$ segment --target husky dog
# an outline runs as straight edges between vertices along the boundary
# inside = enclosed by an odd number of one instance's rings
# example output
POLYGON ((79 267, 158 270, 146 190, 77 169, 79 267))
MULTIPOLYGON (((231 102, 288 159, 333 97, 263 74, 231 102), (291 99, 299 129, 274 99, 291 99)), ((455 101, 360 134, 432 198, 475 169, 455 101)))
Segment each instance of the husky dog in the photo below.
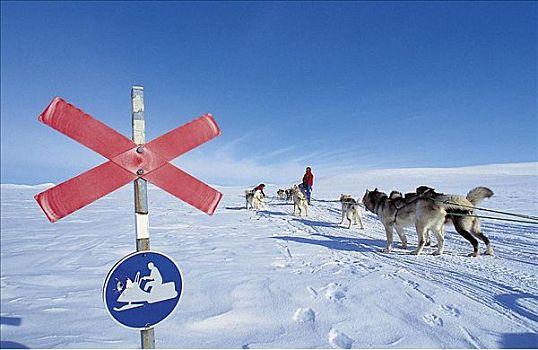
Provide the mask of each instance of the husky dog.
POLYGON ((286 190, 282 189, 280 189, 277 191, 277 195, 279 199, 283 200, 287 198, 286 194, 286 190))
POLYGON ((245 193, 246 205, 246 209, 252 208, 258 210, 263 208, 264 203, 263 199, 263 195, 260 190, 252 191, 254 190, 246 190, 245 193))
POLYGON ((438 248, 434 255, 439 255, 443 254, 444 248, 444 222, 452 221, 457 232, 471 243, 474 252, 469 255, 475 257, 480 256, 478 242, 475 237, 483 241, 486 246, 485 255, 493 255, 493 249, 488 238, 481 231, 480 222, 479 218, 475 216, 474 207, 485 198, 490 198, 494 193, 489 188, 483 187, 477 187, 468 192, 466 197, 455 195, 447 195, 440 193, 436 193, 434 189, 426 186, 421 186, 417 188, 417 195, 419 195, 416 206, 416 227, 419 243, 417 249, 412 253, 417 255, 421 253, 424 246, 424 233, 429 229, 436 235, 438 242, 438 248))
POLYGON ((292 199, 293 190, 291 187, 290 189, 286 189, 285 192, 286 197, 286 201, 288 201, 292 199))
POLYGON ((292 189, 292 197, 294 204, 294 208, 293 215, 296 215, 297 209, 299 209, 299 216, 302 216, 303 212, 307 217, 308 215, 308 202, 305 194, 301 191, 297 185, 294 185, 292 189))
POLYGON ((379 219, 382 223, 385 229, 387 241, 387 245, 382 252, 391 252, 393 243, 393 231, 396 230, 401 242, 401 248, 407 249, 407 239, 404 231, 404 227, 414 227, 416 222, 415 211, 415 194, 406 194, 405 199, 398 191, 392 191, 389 196, 376 188, 372 191, 366 190, 362 202, 367 210, 377 215, 379 219))
POLYGON ((349 222, 348 229, 351 227, 352 221, 357 225, 357 220, 360 225, 360 229, 364 229, 362 221, 362 217, 360 208, 356 200, 351 197, 351 195, 341 194, 340 201, 342 205, 342 218, 340 224, 341 226, 344 222, 345 217, 349 222))
POLYGON ((246 205, 246 209, 252 208, 253 206, 254 191, 252 190, 245 190, 245 197, 246 205))
POLYGON ((264 208, 264 196, 261 190, 256 190, 253 195, 253 197, 252 206, 255 208, 253 209, 259 210, 264 208))

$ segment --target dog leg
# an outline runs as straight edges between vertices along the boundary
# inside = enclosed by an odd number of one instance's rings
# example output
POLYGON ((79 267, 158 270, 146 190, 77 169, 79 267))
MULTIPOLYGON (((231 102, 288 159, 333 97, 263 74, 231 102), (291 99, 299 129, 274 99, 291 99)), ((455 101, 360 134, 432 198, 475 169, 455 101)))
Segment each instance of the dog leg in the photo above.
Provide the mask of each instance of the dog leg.
POLYGON ((357 208, 354 208, 352 216, 354 224, 354 225, 358 225, 358 220, 360 217, 360 213, 355 209, 357 208))
POLYGON ((469 254, 469 256, 473 257, 477 257, 480 255, 479 251, 478 242, 469 231, 466 230, 462 221, 460 218, 456 218, 458 219, 453 219, 454 226, 457 232, 466 239, 470 242, 473 247, 473 253, 469 254))
POLYGON ((438 230, 434 230, 434 234, 436 235, 437 243, 437 250, 432 254, 435 255, 442 255, 444 251, 444 225, 442 225, 438 230))
POLYGON ((431 239, 430 232, 428 229, 425 233, 425 246, 430 246, 431 244, 431 239))
POLYGON ((483 253, 486 255, 493 255, 493 248, 488 238, 480 232, 474 232, 474 236, 475 236, 480 239, 484 242, 486 246, 486 251, 483 253))
POLYGON ((382 251, 386 253, 388 253, 392 250, 393 238, 393 226, 391 225, 384 225, 385 227, 387 242, 387 246, 382 251))
POLYGON ((362 220, 362 216, 360 212, 359 212, 357 216, 360 226, 360 229, 363 230, 364 228, 362 220))
POLYGON ((352 218, 350 218, 348 217, 349 224, 348 225, 348 229, 350 229, 352 224, 352 218))
POLYGON ((427 230, 426 226, 425 228, 421 223, 416 223, 416 229, 418 237, 418 245, 415 251, 412 252, 413 255, 420 255, 424 247, 425 243, 425 237, 427 230))
POLYGON ((341 217, 341 221, 339 225, 343 225, 344 221, 345 213, 343 208, 342 207, 341 217))
POLYGON ((407 239, 403 227, 399 226, 400 225, 395 225, 395 228, 400 239, 401 243, 401 248, 403 249, 407 249, 407 239))
POLYGON ((486 251, 483 253, 486 255, 493 255, 493 248, 489 240, 481 231, 480 222, 479 218, 475 218, 471 232, 473 235, 483 241, 486 246, 486 251))

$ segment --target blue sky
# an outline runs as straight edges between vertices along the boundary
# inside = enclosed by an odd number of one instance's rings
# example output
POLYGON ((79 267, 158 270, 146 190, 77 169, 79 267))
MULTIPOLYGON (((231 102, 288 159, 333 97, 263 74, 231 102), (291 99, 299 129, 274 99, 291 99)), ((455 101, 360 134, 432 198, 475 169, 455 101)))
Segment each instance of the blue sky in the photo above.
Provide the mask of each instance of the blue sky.
POLYGON ((537 76, 537 4, 532 2, 111 2, 1 2, 1 183, 27 183, 60 182, 102 162, 103 158, 37 121, 37 117, 54 96, 60 96, 124 134, 130 136, 130 86, 144 85, 146 98, 147 139, 151 139, 206 112, 212 112, 223 130, 222 136, 173 162, 197 177, 214 184, 251 184, 259 181, 280 183, 299 180, 308 164, 319 178, 357 169, 415 167, 449 167, 498 163, 538 161, 537 76))

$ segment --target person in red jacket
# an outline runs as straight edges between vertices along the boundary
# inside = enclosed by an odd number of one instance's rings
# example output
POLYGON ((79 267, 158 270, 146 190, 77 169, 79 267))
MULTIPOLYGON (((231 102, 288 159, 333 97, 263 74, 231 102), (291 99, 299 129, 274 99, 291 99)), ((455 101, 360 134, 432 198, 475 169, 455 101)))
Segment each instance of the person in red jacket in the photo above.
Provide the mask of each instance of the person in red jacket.
POLYGON ((311 171, 311 167, 306 167, 306 172, 303 177, 302 182, 302 187, 305 191, 306 196, 307 198, 308 204, 310 204, 310 200, 313 183, 314 176, 311 171))
POLYGON ((257 191, 255 190, 260 190, 263 196, 263 197, 267 197, 266 196, 263 190, 264 190, 265 186, 266 185, 262 183, 260 184, 254 188, 253 192, 257 191))

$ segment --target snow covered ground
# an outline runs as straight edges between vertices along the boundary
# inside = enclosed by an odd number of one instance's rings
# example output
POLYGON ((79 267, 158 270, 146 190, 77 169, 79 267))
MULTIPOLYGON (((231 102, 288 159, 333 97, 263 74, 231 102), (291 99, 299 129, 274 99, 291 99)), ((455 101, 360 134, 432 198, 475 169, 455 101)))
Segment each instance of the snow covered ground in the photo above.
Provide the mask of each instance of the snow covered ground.
MULTIPOLYGON (((272 198, 264 211, 244 210, 243 187, 220 187, 225 196, 214 216, 209 217, 154 187, 149 188, 151 247, 174 258, 183 272, 184 288, 180 306, 171 317, 156 328, 156 347, 162 348, 538 348, 538 266, 537 252, 538 226, 488 220, 483 220, 483 230, 494 246, 495 255, 470 258, 471 246, 449 226, 447 230, 446 253, 441 257, 429 255, 435 249, 428 246, 422 256, 409 255, 417 243, 415 231, 408 230, 410 250, 395 249, 390 255, 379 252, 385 244, 385 234, 379 221, 369 213, 363 212, 365 229, 338 227, 340 216, 339 193, 350 193, 359 200, 366 189, 411 191, 419 185, 429 185, 441 192, 466 194, 471 188, 480 185, 490 187, 496 195, 480 204, 485 208, 538 215, 538 162, 453 169, 417 169, 375 170, 317 179, 308 218, 294 217, 292 204, 272 198)), ((20 346, 44 348, 135 348, 139 346, 139 332, 121 328, 106 314, 100 290, 109 268, 135 248, 132 186, 127 186, 54 224, 48 222, 32 197, 47 186, 1 185, 1 347, 20 346)), ((268 185, 267 193, 273 197, 277 189, 292 184, 268 185)))

